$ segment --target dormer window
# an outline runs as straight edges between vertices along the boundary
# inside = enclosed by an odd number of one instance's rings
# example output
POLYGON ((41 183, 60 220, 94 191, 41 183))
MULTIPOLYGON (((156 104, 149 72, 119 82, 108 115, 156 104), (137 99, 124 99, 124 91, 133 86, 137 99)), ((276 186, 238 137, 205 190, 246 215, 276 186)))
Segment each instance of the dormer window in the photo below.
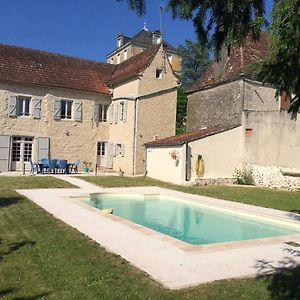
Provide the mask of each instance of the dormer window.
POLYGON ((161 79, 162 77, 162 72, 163 74, 162 69, 156 69, 156 73, 155 76, 157 79, 161 79))

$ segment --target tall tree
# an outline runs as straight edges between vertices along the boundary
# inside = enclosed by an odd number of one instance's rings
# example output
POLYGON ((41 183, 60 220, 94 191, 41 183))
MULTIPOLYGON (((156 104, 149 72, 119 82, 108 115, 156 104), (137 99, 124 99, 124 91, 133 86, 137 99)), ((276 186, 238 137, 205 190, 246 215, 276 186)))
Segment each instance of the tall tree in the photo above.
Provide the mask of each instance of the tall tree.
POLYGON ((292 97, 290 112, 292 113, 292 118, 296 120, 300 105, 300 0, 277 0, 274 5, 272 11, 272 21, 270 26, 268 29, 270 40, 270 46, 271 50, 269 55, 266 60, 261 63, 258 63, 256 72, 258 80, 273 85, 277 90, 277 95, 281 95, 284 92, 288 92, 292 97))
POLYGON ((198 80, 203 73, 206 69, 210 61, 209 58, 209 53, 208 49, 204 47, 201 43, 197 42, 193 42, 190 40, 185 40, 185 45, 179 45, 178 50, 182 60, 181 63, 181 82, 183 87, 186 88, 190 86, 197 80, 198 80))
POLYGON ((177 94, 177 104, 176 123, 176 134, 181 134, 185 132, 186 130, 186 119, 187 99, 187 95, 186 95, 184 90, 183 87, 180 86, 178 89, 177 94))
MULTIPOLYGON (((193 20, 194 25, 200 42, 203 44, 209 43, 218 55, 223 45, 229 46, 236 42, 242 42, 249 33, 252 35, 253 39, 258 39, 262 26, 267 22, 264 15, 265 9, 265 5, 264 0, 168 0, 166 9, 170 9, 175 19, 176 17, 187 20, 193 20)), ((130 9, 135 10, 139 15, 143 15, 146 10, 146 0, 127 0, 130 9)))

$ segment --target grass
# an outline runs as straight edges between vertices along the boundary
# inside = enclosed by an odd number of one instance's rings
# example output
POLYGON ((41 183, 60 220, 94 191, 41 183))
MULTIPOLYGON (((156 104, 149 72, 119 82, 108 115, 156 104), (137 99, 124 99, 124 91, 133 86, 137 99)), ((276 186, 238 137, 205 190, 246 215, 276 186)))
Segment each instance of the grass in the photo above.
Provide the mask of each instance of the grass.
MULTIPOLYGON (((299 279, 300 269, 296 268, 286 272, 267 277, 229 280, 225 280, 178 291, 172 291, 164 288, 150 278, 143 272, 137 269, 118 256, 108 252, 85 236, 62 222, 54 218, 32 202, 16 193, 13 189, 34 188, 72 187, 70 185, 52 177, 20 177, 16 178, 2 177, 0 182, 0 296, 4 299, 150 299, 207 299, 211 300, 228 299, 297 299, 300 287, 299 279)), ((128 182, 126 178, 116 178, 113 184, 121 180, 128 182)), ((104 181, 112 181, 105 177, 104 181)))
POLYGON ((249 204, 291 212, 300 213, 300 192, 294 192, 280 191, 271 189, 254 187, 234 186, 207 186, 197 187, 193 186, 187 187, 168 183, 145 177, 128 177, 106 176, 90 176, 86 177, 82 176, 82 179, 103 187, 120 187, 143 186, 157 186, 188 193, 207 196, 222 199, 234 201, 249 204))

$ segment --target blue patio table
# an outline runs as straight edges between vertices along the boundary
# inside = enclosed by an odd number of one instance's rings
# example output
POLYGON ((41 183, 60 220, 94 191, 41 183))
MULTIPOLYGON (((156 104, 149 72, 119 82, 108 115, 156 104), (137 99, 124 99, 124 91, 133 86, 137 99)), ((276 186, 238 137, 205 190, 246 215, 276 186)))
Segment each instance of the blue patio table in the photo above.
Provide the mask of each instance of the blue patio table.
POLYGON ((43 173, 44 169, 45 169, 49 168, 49 163, 45 160, 40 160, 42 161, 38 161, 38 173, 44 174, 43 173))

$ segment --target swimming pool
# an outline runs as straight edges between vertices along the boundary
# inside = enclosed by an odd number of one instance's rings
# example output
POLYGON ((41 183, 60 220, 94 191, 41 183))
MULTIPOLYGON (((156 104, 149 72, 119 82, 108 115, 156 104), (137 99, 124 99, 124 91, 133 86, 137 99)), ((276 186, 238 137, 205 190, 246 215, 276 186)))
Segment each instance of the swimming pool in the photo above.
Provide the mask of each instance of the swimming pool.
POLYGON ((117 216, 165 234, 193 245, 200 245, 220 243, 282 236, 296 234, 300 233, 300 225, 286 223, 278 224, 276 220, 258 217, 252 214, 243 213, 206 205, 198 204, 163 195, 142 195, 120 194, 104 194, 92 194, 87 203, 92 206, 100 209, 113 208, 113 214, 117 216))

